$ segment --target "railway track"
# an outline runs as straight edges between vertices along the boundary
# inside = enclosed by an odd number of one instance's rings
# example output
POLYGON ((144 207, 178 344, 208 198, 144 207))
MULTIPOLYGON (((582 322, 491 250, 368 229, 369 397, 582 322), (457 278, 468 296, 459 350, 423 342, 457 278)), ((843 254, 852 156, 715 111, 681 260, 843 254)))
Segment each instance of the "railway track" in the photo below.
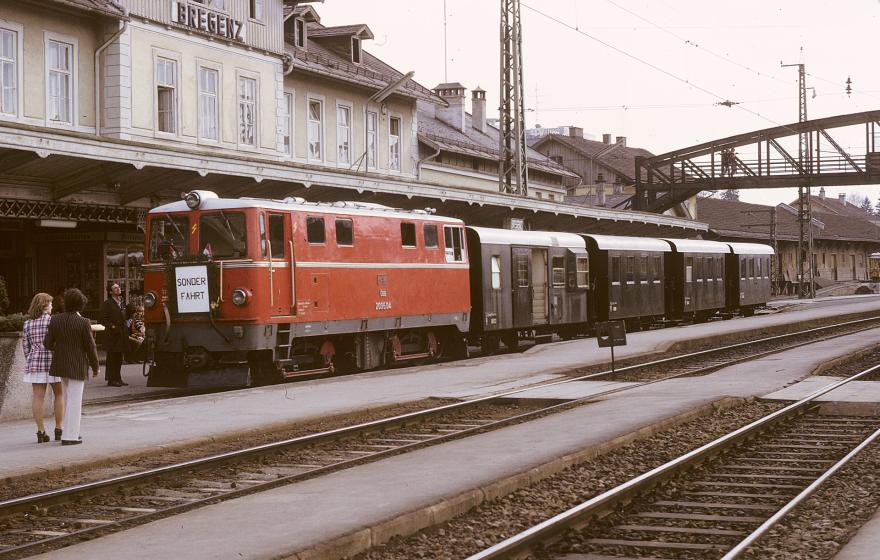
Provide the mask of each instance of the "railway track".
MULTIPOLYGON (((548 414, 581 405, 600 396, 666 379, 712 371, 749 358, 745 350, 750 343, 761 346, 751 357, 757 357, 813 341, 818 337, 840 336, 868 328, 880 321, 873 318, 832 325, 654 361, 620 370, 615 374, 635 375, 639 367, 651 372, 658 369, 667 372, 661 377, 649 375, 645 380, 584 398, 546 406, 527 406, 509 401, 528 388, 306 436, 210 456, 195 460, 30 495, 0 502, 0 558, 20 558, 212 503, 275 487, 415 449, 533 419, 548 414)), ((544 384, 540 387, 606 377, 612 374, 607 371, 544 384)))
POLYGON ((730 560, 738 558, 792 510, 817 490, 822 484, 880 436, 880 417, 818 416, 817 398, 880 369, 880 364, 822 389, 788 406, 584 502, 471 557, 467 560, 537 557, 542 559, 563 558, 572 553, 640 558, 717 559, 730 560))

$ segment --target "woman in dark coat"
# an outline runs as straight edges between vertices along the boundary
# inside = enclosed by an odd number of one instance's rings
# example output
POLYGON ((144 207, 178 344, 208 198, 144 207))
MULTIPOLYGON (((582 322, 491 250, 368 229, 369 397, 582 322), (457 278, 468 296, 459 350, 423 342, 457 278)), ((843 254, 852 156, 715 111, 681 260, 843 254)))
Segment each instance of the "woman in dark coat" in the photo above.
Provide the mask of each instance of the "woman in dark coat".
POLYGON ((65 408, 65 426, 63 434, 62 445, 72 445, 82 443, 80 432, 82 397, 85 382, 90 367, 95 378, 98 374, 99 368, 97 352, 89 320, 80 315, 86 304, 87 300, 80 290, 72 288, 65 291, 64 296, 65 312, 52 316, 44 342, 44 347, 54 353, 49 373, 54 376, 62 378, 65 408))

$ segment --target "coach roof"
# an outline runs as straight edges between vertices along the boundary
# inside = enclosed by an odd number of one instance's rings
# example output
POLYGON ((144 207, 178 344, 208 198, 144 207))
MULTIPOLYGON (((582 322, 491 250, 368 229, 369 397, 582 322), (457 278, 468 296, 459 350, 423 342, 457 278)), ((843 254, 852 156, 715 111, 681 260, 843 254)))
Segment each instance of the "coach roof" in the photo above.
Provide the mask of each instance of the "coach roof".
POLYGON ((766 244, 750 243, 726 242, 725 244, 730 246, 734 254, 758 255, 756 254, 765 255, 771 255, 775 253, 772 247, 766 244))
POLYGON ((577 234, 558 232, 536 231, 523 231, 475 227, 471 226, 467 228, 476 233, 481 243, 503 245, 516 245, 546 247, 562 247, 574 249, 585 249, 585 240, 577 234))
POLYGON ((581 234, 583 237, 592 239, 599 250, 620 250, 641 251, 672 252, 672 249, 668 243, 660 239, 629 236, 616 236, 585 234, 581 234))
POLYGON ((728 244, 714 241, 702 240, 683 239, 663 238, 666 241, 674 248, 676 252, 683 253, 731 253, 731 249, 728 244))
MULTIPOLYGON (((438 221, 462 224, 462 220, 458 219, 433 215, 423 210, 409 210, 397 209, 369 203, 349 202, 318 203, 306 201, 300 198, 290 198, 282 200, 278 200, 247 198, 227 199, 219 198, 207 198, 198 207, 198 211, 227 210, 234 210, 252 208, 273 210, 360 216, 391 217, 409 220, 423 220, 438 221)), ((184 201, 177 201, 151 209, 148 214, 159 214, 175 212, 188 212, 192 211, 184 201)))

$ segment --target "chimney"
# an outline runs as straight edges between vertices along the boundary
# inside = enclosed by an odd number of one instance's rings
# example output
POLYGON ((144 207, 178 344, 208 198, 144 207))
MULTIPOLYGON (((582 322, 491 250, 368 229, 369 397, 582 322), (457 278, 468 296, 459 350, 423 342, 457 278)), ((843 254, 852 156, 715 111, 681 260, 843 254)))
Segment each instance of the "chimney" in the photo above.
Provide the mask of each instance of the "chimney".
POLYGON ((465 132, 465 87, 461 84, 456 82, 454 83, 443 83, 436 86, 433 90, 437 95, 446 101, 449 105, 448 107, 438 107, 435 109, 437 118, 461 132, 465 132))
POLYGON ((596 186, 597 200, 597 206, 606 206, 606 199, 605 188, 604 183, 601 183, 596 186))
POLYGON ((826 192, 824 188, 825 187, 820 187, 819 193, 819 197, 824 199, 826 196, 826 192))
POLYGON ((583 128, 579 127, 569 126, 569 137, 582 139, 584 137, 583 134, 583 128))
POLYGON ((617 136, 616 139, 616 143, 620 145, 622 146, 620 147, 626 147, 626 137, 624 136, 617 136))
POLYGON ((611 144, 612 142, 612 134, 608 133, 604 134, 603 135, 603 143, 607 144, 611 144))
POLYGON ((472 127, 485 134, 487 129, 486 118, 486 92, 478 86, 476 89, 472 90, 472 127))
POLYGON ((840 203, 845 205, 846 203, 846 194, 844 193, 839 193, 838 196, 838 200, 840 203))

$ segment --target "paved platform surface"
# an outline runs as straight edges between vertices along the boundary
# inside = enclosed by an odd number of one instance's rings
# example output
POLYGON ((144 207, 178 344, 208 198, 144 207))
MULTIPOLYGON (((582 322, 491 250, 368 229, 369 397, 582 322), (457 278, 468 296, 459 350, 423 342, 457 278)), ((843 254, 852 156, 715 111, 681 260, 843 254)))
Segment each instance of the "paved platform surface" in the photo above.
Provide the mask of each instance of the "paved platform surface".
MULTIPOLYGON (((595 337, 537 346, 524 353, 485 357, 446 364, 384 371, 313 381, 147 402, 85 408, 82 429, 84 445, 61 448, 54 444, 38 445, 32 443, 33 423, 27 420, 4 422, 0 431, 0 447, 3 451, 3 460, 0 464, 0 479, 57 469, 62 461, 66 469, 149 452, 157 448, 189 445, 247 431, 266 431, 275 426, 431 397, 470 398, 503 392, 561 378, 561 373, 584 365, 605 362, 611 353, 606 349, 598 349, 595 337)), ((757 327, 796 323, 824 317, 867 311, 880 311, 880 297, 842 300, 837 306, 808 307, 782 313, 635 333, 628 335, 628 345, 615 351, 620 359, 664 350, 676 342, 752 330, 757 327)), ((143 387, 107 388, 100 380, 86 383, 85 399, 124 389, 130 394, 146 394, 153 390, 143 387)), ((124 374, 133 385, 138 377, 129 377, 132 366, 124 374)))
MULTIPOLYGON (((514 426, 334 473, 327 476, 204 508, 42 556, 50 559, 115 558, 123 548, 130 559, 152 559, 161 557, 270 559, 291 557, 299 551, 315 547, 333 538, 349 534, 360 540, 375 538, 368 528, 405 514, 481 492, 495 481, 541 467, 547 463, 717 401, 724 396, 744 397, 768 394, 794 382, 826 360, 848 355, 877 341, 879 328, 840 339, 821 342, 699 377, 670 380, 605 397, 592 404, 514 426)), ((314 386, 335 389, 339 399, 351 403, 353 393, 366 400, 387 398, 380 387, 396 389, 399 394, 423 394, 427 385, 445 396, 464 395, 511 386, 515 379, 514 364, 533 360, 529 355, 512 356, 496 367, 487 359, 471 365, 470 377, 462 365, 441 368, 430 377, 394 371, 356 382, 346 391, 337 381, 314 386), (411 377, 420 377, 419 382, 405 383, 411 377)), ((277 408, 271 389, 186 399, 188 406, 180 409, 180 403, 152 403, 126 407, 128 423, 153 425, 158 439, 170 440, 175 427, 185 429, 192 421, 191 417, 177 427, 178 415, 193 407, 203 412, 209 402, 217 409, 205 419, 225 425, 219 415, 251 417, 254 404, 263 403, 267 414, 277 408)), ((547 368, 565 362, 557 352, 579 344, 575 343, 535 349, 547 368)), ((293 387, 289 397, 299 406, 313 411, 315 394, 309 395, 303 388, 293 387)), ((87 430, 118 422, 121 411, 86 418, 87 430)), ((40 450, 42 461, 68 459, 67 449, 40 450)), ((682 334, 674 329, 663 332, 668 336, 682 334)), ((323 402, 323 409, 335 408, 331 402, 323 402)))
POLYGON ((835 560, 877 560, 880 556, 880 511, 878 511, 871 520, 862 527, 859 531, 841 550, 835 557, 835 560))

